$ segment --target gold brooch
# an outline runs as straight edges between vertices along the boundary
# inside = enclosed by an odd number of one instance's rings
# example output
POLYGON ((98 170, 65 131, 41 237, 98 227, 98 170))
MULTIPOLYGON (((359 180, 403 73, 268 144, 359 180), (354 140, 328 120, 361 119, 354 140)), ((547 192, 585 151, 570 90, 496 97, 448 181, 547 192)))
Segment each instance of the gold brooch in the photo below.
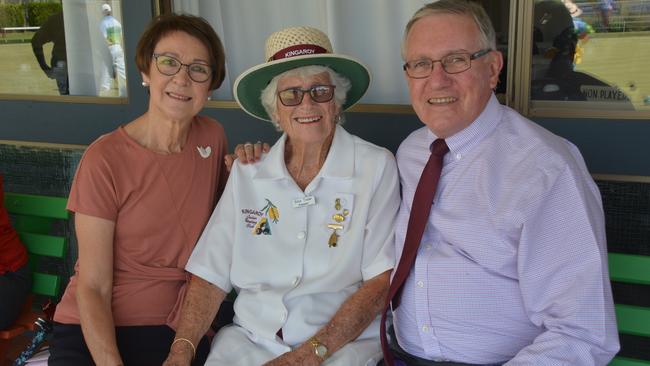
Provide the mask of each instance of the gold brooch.
POLYGON ((327 225, 328 229, 333 230, 328 241, 328 247, 337 247, 340 235, 338 234, 337 230, 343 230, 344 226, 342 223, 345 221, 350 212, 349 210, 342 207, 341 199, 336 197, 334 205, 335 212, 331 217, 334 222, 327 225))

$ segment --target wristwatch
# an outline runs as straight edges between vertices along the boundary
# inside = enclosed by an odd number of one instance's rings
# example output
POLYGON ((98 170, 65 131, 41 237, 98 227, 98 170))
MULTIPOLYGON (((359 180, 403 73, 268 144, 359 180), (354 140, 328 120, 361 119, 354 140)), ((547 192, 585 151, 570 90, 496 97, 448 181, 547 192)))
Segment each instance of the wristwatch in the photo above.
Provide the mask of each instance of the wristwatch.
POLYGON ((314 337, 313 337, 309 339, 309 341, 314 350, 315 355, 321 359, 321 360, 325 360, 328 356, 328 351, 327 347, 314 337))

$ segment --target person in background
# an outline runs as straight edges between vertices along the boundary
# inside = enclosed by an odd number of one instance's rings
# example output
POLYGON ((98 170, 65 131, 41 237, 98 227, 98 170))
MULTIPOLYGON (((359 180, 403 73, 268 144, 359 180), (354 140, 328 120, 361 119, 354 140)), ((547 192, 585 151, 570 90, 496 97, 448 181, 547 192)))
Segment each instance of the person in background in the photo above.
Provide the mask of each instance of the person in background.
POLYGON ((37 61, 39 65, 47 77, 56 81, 58 89, 60 95, 69 95, 67 60, 63 11, 59 11, 48 18, 35 33, 31 40, 32 48, 37 61), (45 60, 43 48, 45 43, 53 43, 49 66, 45 60))
MULTIPOLYGON (((563 3, 553 0, 543 0, 536 3, 534 9, 533 24, 536 44, 549 46, 539 57, 545 59, 547 63, 538 63, 537 67, 546 69, 531 81, 531 97, 535 100, 581 101, 596 100, 600 92, 607 91, 605 95, 618 96, 609 101, 619 103, 620 108, 634 108, 625 94, 617 88, 610 85, 588 73, 576 71, 576 65, 582 61, 585 46, 588 38, 583 30, 576 28, 576 18, 572 14, 581 15, 581 10, 567 1, 563 3)), ((537 47, 538 53, 541 47, 537 47)))
POLYGON ((615 0, 599 0, 599 7, 601 16, 602 30, 605 32, 609 31, 610 23, 610 17, 612 12, 614 8, 615 0))
POLYGON ((101 89, 105 92, 110 90, 112 85, 112 80, 115 80, 118 88, 118 95, 121 97, 126 96, 126 80, 125 69, 124 52, 121 44, 122 40, 122 27, 119 21, 112 16, 112 7, 108 4, 102 4, 102 11, 103 17, 100 23, 100 31, 107 44, 111 58, 111 62, 103 71, 102 76, 101 89))
POLYGON ((4 330, 10 327, 17 318, 23 305, 27 298, 31 290, 31 270, 29 269, 27 252, 17 233, 11 225, 7 211, 4 204, 3 176, 0 174, 0 330, 4 330))
POLYGON ((426 5, 416 12, 406 26, 403 45, 404 71, 413 108, 424 126, 407 137, 398 149, 397 156, 402 192, 402 201, 396 224, 396 256, 400 259, 393 273, 386 312, 392 309, 393 326, 389 331, 390 340, 382 338, 387 365, 606 365, 620 349, 608 272, 604 217, 600 194, 577 148, 568 141, 551 133, 507 107, 499 104, 493 92, 503 63, 501 54, 496 50, 494 30, 484 9, 477 3, 461 0, 441 0, 426 5), (425 183, 437 161, 439 169, 437 185, 425 183), (433 199, 423 199, 423 194, 434 190, 433 199))
MULTIPOLYGON (((148 108, 144 114, 96 140, 87 149, 79 164, 69 196, 68 209, 74 212, 79 255, 74 274, 56 310, 49 365, 161 365, 173 341, 179 308, 184 297, 188 274, 184 268, 198 238, 224 188, 227 177, 224 166, 227 143, 223 127, 212 119, 198 115, 208 99, 210 92, 220 86, 224 78, 224 51, 220 40, 209 24, 203 18, 187 15, 167 15, 154 18, 138 41, 135 60, 149 94, 148 108)), ((202 364, 209 350, 207 337, 198 338, 194 360, 196 365, 202 364)))
POLYGON ((333 53, 330 41, 322 31, 308 27, 292 27, 272 34, 266 41, 265 63, 245 71, 235 82, 235 97, 242 109, 256 118, 270 120, 284 133, 259 163, 251 165, 235 163, 225 190, 186 267, 193 274, 182 311, 181 322, 165 365, 189 365, 196 343, 207 328, 226 295, 234 288, 238 294, 234 304, 234 324, 221 329, 213 341, 207 365, 330 365, 351 366, 374 365, 381 357, 378 314, 387 294, 389 274, 394 264, 393 221, 399 205, 397 170, 392 153, 348 133, 339 124, 343 111, 355 104, 367 90, 370 78, 367 68, 351 57, 333 53))

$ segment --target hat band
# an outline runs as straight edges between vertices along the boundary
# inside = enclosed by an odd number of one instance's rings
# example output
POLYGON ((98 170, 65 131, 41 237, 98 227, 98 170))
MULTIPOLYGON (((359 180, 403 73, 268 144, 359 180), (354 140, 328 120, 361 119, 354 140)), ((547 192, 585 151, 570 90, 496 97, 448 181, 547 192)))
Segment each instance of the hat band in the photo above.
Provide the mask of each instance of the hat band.
POLYGON ((269 58, 268 61, 272 61, 280 59, 288 58, 305 55, 314 54, 330 53, 324 48, 317 45, 309 44, 301 44, 292 46, 282 49, 269 58))

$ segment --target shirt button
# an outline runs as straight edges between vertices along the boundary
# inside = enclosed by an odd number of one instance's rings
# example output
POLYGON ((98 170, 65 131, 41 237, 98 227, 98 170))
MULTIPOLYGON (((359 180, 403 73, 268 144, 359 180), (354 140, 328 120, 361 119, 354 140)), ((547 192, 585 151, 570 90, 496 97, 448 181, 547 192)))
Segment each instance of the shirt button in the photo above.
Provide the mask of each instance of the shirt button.
POLYGON ((297 286, 300 281, 300 277, 295 277, 292 283, 292 284, 294 287, 297 286))
POLYGON ((429 327, 427 325, 423 325, 422 327, 422 331, 426 333, 427 332, 429 331, 429 327))
POLYGON ((425 286, 424 285, 423 281, 417 281, 417 286, 421 288, 425 286))
POLYGON ((303 239, 304 239, 306 235, 304 231, 302 231, 297 234, 297 238, 302 240, 303 239))
POLYGON ((432 245, 430 244, 426 244, 425 247, 425 249, 429 250, 432 249, 432 245))
POLYGON ((459 153, 455 155, 455 159, 457 160, 461 160, 462 156, 463 155, 459 153))

